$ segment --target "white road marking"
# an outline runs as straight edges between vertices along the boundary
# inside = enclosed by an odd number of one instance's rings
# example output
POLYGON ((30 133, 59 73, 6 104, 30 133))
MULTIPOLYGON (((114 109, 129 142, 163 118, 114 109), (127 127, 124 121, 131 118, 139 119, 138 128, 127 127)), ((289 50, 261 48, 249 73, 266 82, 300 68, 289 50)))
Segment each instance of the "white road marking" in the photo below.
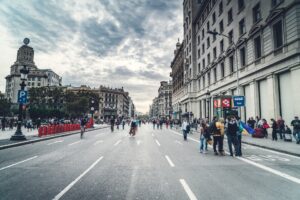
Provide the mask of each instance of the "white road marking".
POLYGON ((52 199, 54 200, 58 200, 67 192, 83 177, 84 176, 93 168, 97 165, 97 163, 101 161, 103 158, 103 156, 102 156, 96 160, 92 165, 79 176, 65 188, 57 195, 52 199))
POLYGON ((152 132, 152 137, 154 137, 154 134, 152 132))
POLYGON ((117 146, 121 141, 122 140, 118 140, 114 145, 115 146, 117 146))
POLYGON ((71 146, 79 143, 82 141, 77 141, 75 142, 67 145, 71 146))
MULTIPOLYGON (((252 161, 245 158, 239 157, 235 157, 238 159, 247 163, 255 166, 269 172, 279 176, 287 179, 293 182, 300 184, 300 179, 297 178, 284 173, 277 170, 275 170, 271 168, 258 163, 252 161)), ((198 143, 200 143, 200 142, 192 138, 189 138, 189 139, 198 143)), ((182 135, 174 131, 171 132, 174 132, 176 134, 181 136, 182 135)), ((230 155, 230 153, 226 151, 224 152, 228 155, 230 155)), ((283 155, 287 155, 289 154, 285 154, 283 155)), ((259 148, 262 149, 264 148, 259 148)))
POLYGON ((141 141, 139 139, 137 142, 137 145, 140 145, 141 141))
POLYGON ((180 142, 181 141, 176 140, 175 139, 175 143, 177 143, 181 145, 183 144, 180 142))
POLYGON ((194 194, 184 179, 180 179, 180 182, 188 196, 190 200, 197 200, 196 196, 194 194))
POLYGON ((0 168, 0 171, 14 166, 28 161, 34 159, 38 157, 39 156, 34 156, 25 160, 21 161, 18 162, 5 167, 0 168))
POLYGON ((60 140, 50 143, 46 144, 49 145, 50 145, 58 143, 61 143, 65 140, 60 140))
POLYGON ((236 158, 245 162, 255 166, 269 172, 282 177, 287 179, 293 182, 300 184, 300 179, 297 178, 284 173, 277 170, 275 170, 271 168, 258 163, 252 161, 241 157, 238 157, 236 158))
POLYGON ((162 146, 161 145, 157 139, 155 140, 158 146, 162 146))
POLYGON ((99 140, 95 142, 94 145, 96 145, 100 143, 103 143, 103 140, 99 140))
POLYGON ((170 165, 171 167, 175 167, 174 163, 172 162, 168 155, 165 155, 165 157, 170 165))

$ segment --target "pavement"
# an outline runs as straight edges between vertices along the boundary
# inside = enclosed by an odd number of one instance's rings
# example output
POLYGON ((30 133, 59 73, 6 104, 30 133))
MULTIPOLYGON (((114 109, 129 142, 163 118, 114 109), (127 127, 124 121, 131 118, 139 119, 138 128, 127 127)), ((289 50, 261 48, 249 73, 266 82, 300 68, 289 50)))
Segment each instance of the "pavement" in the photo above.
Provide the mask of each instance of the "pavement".
POLYGON ((196 134, 189 135, 188 141, 183 141, 182 135, 176 131, 168 129, 158 130, 153 130, 151 125, 142 125, 135 137, 128 137, 129 126, 124 130, 117 130, 111 134, 110 129, 101 129, 87 132, 82 140, 76 135, 60 138, 2 150, 0 152, 0 199, 18 200, 51 199, 79 200, 92 199, 158 199, 183 200, 187 199, 194 200, 200 199, 211 200, 217 199, 250 200, 299 199, 300 191, 300 157, 243 144, 243 157, 215 156, 210 148, 207 154, 199 154, 199 142, 196 134))

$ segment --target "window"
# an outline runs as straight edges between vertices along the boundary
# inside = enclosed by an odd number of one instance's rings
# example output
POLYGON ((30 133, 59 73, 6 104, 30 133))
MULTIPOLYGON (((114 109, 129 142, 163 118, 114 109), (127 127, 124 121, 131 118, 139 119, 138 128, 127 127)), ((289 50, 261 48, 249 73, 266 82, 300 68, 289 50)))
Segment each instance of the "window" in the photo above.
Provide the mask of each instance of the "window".
POLYGON ((203 87, 204 89, 205 87, 205 76, 203 76, 203 80, 202 78, 203 84, 202 83, 203 87))
POLYGON ((38 77, 38 81, 41 81, 41 77, 38 77))
POLYGON ((244 47, 240 49, 240 57, 241 67, 245 67, 246 65, 246 52, 245 47, 244 47))
POLYGON ((253 23, 254 23, 258 22, 261 18, 261 13, 260 6, 259 2, 253 9, 253 23))
POLYGON ((283 34, 282 21, 279 21, 273 25, 273 37, 274 45, 274 49, 277 49, 283 46, 283 34))
POLYGON ((224 62, 222 62, 221 65, 221 78, 224 78, 225 74, 224 66, 224 62))
POLYGON ((213 59, 216 59, 217 55, 217 51, 215 46, 213 49, 213 59))
POLYGON ((230 24, 233 20, 232 10, 231 8, 228 12, 228 24, 230 24))
POLYGON ((203 28, 202 30, 202 39, 204 39, 205 34, 205 30, 203 28))
POLYGON ((211 84, 210 79, 210 72, 207 73, 208 81, 208 85, 210 85, 211 84))
POLYGON ((201 66, 199 62, 198 64, 198 72, 199 74, 201 70, 201 66))
POLYGON ((219 14, 220 16, 223 12, 223 2, 221 1, 219 5, 219 14))
POLYGON ((200 90, 201 89, 200 80, 199 78, 198 80, 198 90, 200 90))
POLYGON ((262 52, 261 47, 262 49, 261 41, 261 37, 259 36, 255 38, 254 41, 255 58, 256 59, 258 59, 262 56, 262 52))
POLYGON ((200 49, 198 49, 198 60, 200 57, 200 49))
POLYGON ((212 15, 212 21, 214 25, 216 21, 216 16, 215 11, 212 15))
POLYGON ((206 53, 205 52, 205 44, 203 42, 202 47, 202 54, 206 53))
POLYGON ((219 24, 219 29, 221 34, 224 30, 224 27, 223 20, 221 20, 219 24))
POLYGON ((245 4, 244 0, 238 0, 238 10, 240 11, 244 9, 245 5, 245 4))
POLYGON ((211 60, 210 57, 210 53, 208 53, 207 57, 207 61, 209 65, 211 60))
POLYGON ((41 86, 41 83, 38 83, 37 86, 41 86))
POLYGON ((202 62, 203 70, 205 67, 205 59, 203 59, 202 62))
POLYGON ((227 4, 229 4, 231 1, 232 0, 227 0, 227 4))
POLYGON ((214 82, 217 82, 217 70, 216 66, 213 70, 214 74, 214 82))
POLYGON ((272 0, 271 3, 272 3, 272 7, 275 7, 281 3, 282 3, 283 0, 272 0))
POLYGON ((224 51, 224 41, 222 39, 220 42, 220 52, 223 53, 224 51))
POLYGON ((207 48, 211 47, 210 46, 210 37, 208 37, 207 40, 207 48))
POLYGON ((198 35, 197 40, 198 46, 200 43, 200 35, 198 35))
MULTIPOLYGON (((216 39, 216 34, 214 34, 213 37, 213 43, 216 39)), ((216 32, 216 29, 212 30, 215 32, 216 32)))
POLYGON ((207 30, 210 30, 210 24, 208 20, 207 25, 207 30))
POLYGON ((245 27, 245 19, 244 18, 240 20, 239 25, 239 34, 242 35, 246 32, 245 27))
POLYGON ((233 35, 233 30, 232 30, 228 33, 229 39, 229 44, 232 44, 233 42, 233 38, 234 40, 233 35))
POLYGON ((234 71, 234 56, 233 55, 229 57, 229 63, 230 69, 230 73, 233 73, 234 71))

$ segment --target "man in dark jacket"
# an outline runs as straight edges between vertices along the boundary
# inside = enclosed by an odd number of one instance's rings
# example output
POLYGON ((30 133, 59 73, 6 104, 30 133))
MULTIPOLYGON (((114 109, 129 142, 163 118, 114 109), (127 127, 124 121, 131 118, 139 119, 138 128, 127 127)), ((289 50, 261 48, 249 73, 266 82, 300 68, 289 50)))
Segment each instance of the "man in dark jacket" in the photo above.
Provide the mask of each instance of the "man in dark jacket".
POLYGON ((233 156, 232 144, 234 146, 235 150, 235 155, 238 156, 237 140, 237 136, 238 126, 236 118, 232 116, 228 119, 227 130, 227 137, 228 143, 230 154, 230 156, 233 156))

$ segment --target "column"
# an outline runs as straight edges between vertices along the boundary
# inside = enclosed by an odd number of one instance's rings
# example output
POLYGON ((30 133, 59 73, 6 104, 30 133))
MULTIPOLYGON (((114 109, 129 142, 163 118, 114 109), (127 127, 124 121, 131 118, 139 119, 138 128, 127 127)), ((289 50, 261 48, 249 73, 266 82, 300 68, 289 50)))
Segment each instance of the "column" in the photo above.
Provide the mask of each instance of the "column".
MULTIPOLYGON (((300 102, 299 104, 300 96, 299 88, 300 82, 300 66, 298 66, 291 69, 291 98, 293 102, 293 115, 296 116, 300 117, 300 102)), ((289 89, 288 87, 287 89, 289 89)))

